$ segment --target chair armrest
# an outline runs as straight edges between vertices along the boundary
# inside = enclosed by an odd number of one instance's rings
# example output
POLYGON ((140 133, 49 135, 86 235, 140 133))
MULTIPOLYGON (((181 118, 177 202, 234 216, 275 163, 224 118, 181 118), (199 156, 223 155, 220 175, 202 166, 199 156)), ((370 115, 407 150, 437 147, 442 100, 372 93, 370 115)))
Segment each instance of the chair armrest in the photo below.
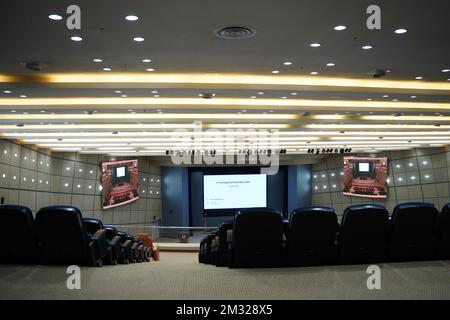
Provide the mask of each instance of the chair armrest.
POLYGON ((94 243, 96 249, 97 255, 98 253, 99 258, 104 258, 106 254, 107 250, 106 230, 104 229, 100 229, 92 236, 90 240, 94 243))
POLYGON ((115 236, 111 241, 110 239, 109 245, 113 247, 114 247, 118 244, 120 244, 120 236, 115 236))

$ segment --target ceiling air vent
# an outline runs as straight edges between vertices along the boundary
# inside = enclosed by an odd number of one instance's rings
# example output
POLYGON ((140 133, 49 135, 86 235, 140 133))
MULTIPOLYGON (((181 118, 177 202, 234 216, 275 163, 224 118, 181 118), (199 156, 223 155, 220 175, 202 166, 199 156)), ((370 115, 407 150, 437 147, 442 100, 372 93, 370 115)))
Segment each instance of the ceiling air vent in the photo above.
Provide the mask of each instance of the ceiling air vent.
POLYGON ((218 36, 222 38, 231 39, 244 39, 252 37, 256 34, 256 31, 252 28, 245 26, 228 26, 216 30, 215 33, 218 36))

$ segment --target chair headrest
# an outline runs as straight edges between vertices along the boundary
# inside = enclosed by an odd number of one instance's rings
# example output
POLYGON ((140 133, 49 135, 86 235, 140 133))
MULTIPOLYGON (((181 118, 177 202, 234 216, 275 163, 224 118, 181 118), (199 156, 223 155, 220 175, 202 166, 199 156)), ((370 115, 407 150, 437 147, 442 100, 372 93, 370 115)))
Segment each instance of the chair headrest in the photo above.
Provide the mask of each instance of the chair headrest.
POLYGON ((406 203, 401 203, 396 205, 394 209, 394 212, 401 210, 412 208, 426 207, 430 208, 434 208, 434 204, 426 202, 404 202, 406 203))
POLYGON ((57 212, 68 213, 81 214, 81 212, 78 208, 71 206, 66 206, 60 205, 62 206, 48 206, 40 209, 38 212, 44 213, 49 212, 57 212))
POLYGON ((352 205, 347 207, 344 211, 345 212, 354 212, 366 210, 386 210, 386 208, 384 206, 376 204, 358 204, 356 205, 352 205))
POLYGON ((102 221, 98 219, 92 218, 83 218, 83 221, 86 223, 96 225, 101 229, 105 228, 104 227, 102 221))
POLYGON ((335 213, 335 209, 330 207, 322 206, 306 206, 308 207, 303 207, 295 209, 291 212, 291 216, 295 214, 307 213, 314 212, 334 213, 335 213))
POLYGON ((444 214, 450 213, 450 203, 448 203, 444 205, 442 209, 442 213, 446 213, 444 214))
POLYGON ((276 214, 281 215, 281 214, 278 210, 270 208, 249 208, 245 209, 239 209, 236 215, 236 217, 238 217, 244 215, 263 214, 271 215, 275 215, 276 214))
POLYGON ((34 219, 32 213, 32 211, 27 207, 19 205, 0 205, 0 216, 3 214, 10 213, 14 213, 14 215, 19 215, 23 216, 27 219, 29 224, 31 225, 34 223, 34 219))

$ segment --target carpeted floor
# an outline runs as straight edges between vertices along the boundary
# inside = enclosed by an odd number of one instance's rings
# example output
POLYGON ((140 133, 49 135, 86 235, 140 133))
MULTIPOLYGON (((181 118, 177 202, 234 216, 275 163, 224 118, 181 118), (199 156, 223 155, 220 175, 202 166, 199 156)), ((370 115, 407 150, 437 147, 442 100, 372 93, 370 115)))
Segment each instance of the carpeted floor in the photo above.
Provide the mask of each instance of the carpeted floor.
POLYGON ((268 269, 235 269, 221 268, 197 263, 197 255, 193 253, 177 253, 161 252, 161 261, 145 263, 94 268, 81 267, 81 290, 69 290, 66 286, 67 275, 65 266, 0 266, 0 299, 216 299, 220 300, 225 299, 450 299, 450 261, 417 262, 381 264, 381 290, 369 290, 366 285, 367 278, 366 265, 268 269))

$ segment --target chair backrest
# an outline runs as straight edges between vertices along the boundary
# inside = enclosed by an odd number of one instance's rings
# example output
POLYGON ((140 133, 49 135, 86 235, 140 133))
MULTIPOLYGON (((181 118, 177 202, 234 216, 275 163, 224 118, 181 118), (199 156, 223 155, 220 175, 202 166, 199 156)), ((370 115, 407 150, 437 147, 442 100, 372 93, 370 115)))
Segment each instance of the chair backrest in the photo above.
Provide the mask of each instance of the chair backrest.
POLYGON ((104 228, 102 221, 98 219, 92 218, 83 218, 83 219, 85 226, 86 229, 89 234, 93 235, 99 230, 104 228))
POLYGON ((112 240, 114 237, 118 236, 117 229, 115 227, 109 226, 104 226, 104 227, 106 231, 106 237, 108 240, 112 240))
POLYGON ((316 265, 334 263, 336 256, 336 248, 335 244, 338 228, 337 217, 334 208, 319 206, 310 206, 293 210, 290 215, 289 226, 286 236, 288 253, 288 257, 290 264, 299 265, 316 265))
POLYGON ((342 219, 338 238, 339 254, 339 259, 341 263, 351 264, 352 263, 372 263, 383 262, 385 259, 389 229, 389 214, 385 207, 381 205, 371 204, 361 204, 347 207, 344 211, 342 219))
POLYGON ((90 238, 85 227, 80 209, 70 206, 52 206, 46 207, 39 210, 36 215, 36 229, 44 260, 51 263, 72 263, 76 261, 80 261, 80 263, 88 263, 88 245, 90 238))
POLYGON ((283 228, 282 215, 279 211, 268 208, 256 208, 252 209, 243 209, 239 210, 235 217, 235 222, 233 228, 233 234, 232 238, 233 246, 254 247, 258 248, 263 247, 267 248, 274 247, 278 247, 282 245, 283 228))
POLYGON ((434 254, 434 242, 438 216, 438 212, 432 203, 421 202, 399 203, 395 208, 392 216, 391 229, 389 248, 389 253, 390 259, 395 261, 424 260, 431 259, 434 254))
POLYGON ((0 262, 8 263, 31 262, 35 256, 36 252, 36 239, 34 231, 34 219, 31 211, 28 207, 16 205, 0 205, 0 225, 2 226, 0 234, 1 243, 3 244, 0 256, 0 262))

